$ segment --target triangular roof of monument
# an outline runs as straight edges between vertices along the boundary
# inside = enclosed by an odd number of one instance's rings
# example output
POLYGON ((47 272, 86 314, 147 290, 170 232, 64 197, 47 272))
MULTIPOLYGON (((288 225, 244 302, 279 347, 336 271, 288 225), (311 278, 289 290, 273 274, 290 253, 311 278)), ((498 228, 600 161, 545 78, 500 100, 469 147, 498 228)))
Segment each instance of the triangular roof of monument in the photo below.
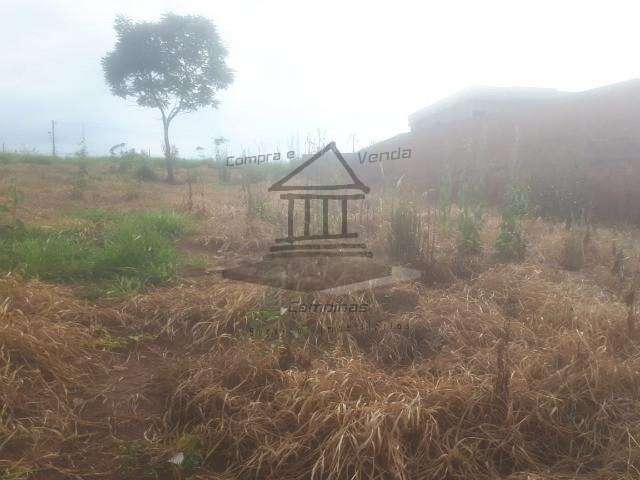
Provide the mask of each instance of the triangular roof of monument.
POLYGON ((287 175, 273 184, 268 191, 321 190, 330 190, 353 189, 360 190, 367 194, 370 190, 356 175, 336 146, 335 142, 331 142, 287 175), (336 185, 287 185, 285 184, 295 177, 310 165, 324 156, 329 150, 333 152, 340 163, 352 180, 352 184, 336 185))

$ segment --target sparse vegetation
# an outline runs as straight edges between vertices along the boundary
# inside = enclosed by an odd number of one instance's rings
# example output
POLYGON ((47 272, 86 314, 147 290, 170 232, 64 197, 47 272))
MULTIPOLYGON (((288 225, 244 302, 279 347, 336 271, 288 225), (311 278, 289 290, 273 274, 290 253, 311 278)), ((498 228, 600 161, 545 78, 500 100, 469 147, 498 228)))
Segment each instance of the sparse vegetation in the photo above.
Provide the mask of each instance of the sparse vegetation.
POLYGON ((457 249, 462 256, 479 254, 482 249, 482 245, 480 237, 480 232, 482 228, 482 212, 479 208, 471 209, 464 207, 459 213, 457 218, 458 232, 458 240, 457 249))
MULTIPOLYGON (((468 248, 463 256, 475 260, 473 275, 459 275, 445 285, 414 282, 339 297, 275 290, 269 287, 227 280, 207 270, 256 250, 257 240, 268 245, 277 234, 270 222, 245 222, 250 203, 241 185, 206 183, 208 215, 192 217, 170 212, 183 201, 186 187, 135 181, 131 172, 117 172, 120 157, 109 160, 115 172, 87 157, 92 192, 83 199, 83 209, 64 192, 44 188, 42 179, 56 178, 68 186, 80 166, 68 160, 28 167, 14 162, 3 166, 9 179, 21 171, 17 216, 27 226, 2 230, 0 248, 0 473, 8 478, 68 478, 99 470, 107 478, 310 478, 422 478, 496 479, 633 478, 640 465, 634 425, 639 422, 635 358, 640 358, 635 310, 640 233, 600 227, 596 236, 574 221, 570 229, 542 219, 527 218, 527 254, 517 263, 495 263, 490 249, 468 248), (367 312, 319 314, 282 309, 300 300, 369 304, 367 312), (582 266, 571 273, 558 269, 566 235, 574 235, 582 266), (202 264, 190 270, 180 267, 193 252, 207 254, 202 264), (253 334, 259 325, 283 333, 253 334), (123 199, 130 182, 139 195, 123 199)), ((397 252, 396 265, 407 252, 427 258, 437 247, 439 264, 450 265, 461 255, 460 243, 472 248, 501 237, 510 214, 519 221, 526 210, 515 196, 498 212, 470 201, 449 208, 471 225, 449 235, 444 231, 439 210, 419 201, 392 204, 373 197, 366 211, 349 219, 366 232, 365 243, 377 246, 376 259, 385 262, 384 250, 397 252), (392 229, 399 233, 396 248, 390 242, 392 229), (435 238, 431 225, 443 231, 435 238)), ((186 168, 176 163, 178 178, 217 182, 217 177, 203 162, 186 168)), ((11 181, 2 189, 2 224, 12 224, 11 181)), ((252 192, 267 190, 256 180, 252 192)), ((260 216, 260 202, 254 202, 254 215, 260 216)))
POLYGON ((89 182, 87 168, 83 165, 79 165, 77 170, 73 176, 72 180, 70 196, 72 200, 80 200, 84 198, 84 195, 88 187, 89 182))
POLYGON ((463 181, 458 192, 458 200, 459 212, 457 218, 458 235, 457 238, 457 248, 458 254, 462 257, 479 254, 482 250, 482 242, 480 237, 480 233, 483 227, 483 203, 481 199, 482 194, 479 186, 471 187, 463 181))
POLYGON ((526 250, 526 240, 520 224, 520 218, 527 213, 529 207, 528 198, 528 193, 525 188, 518 186, 511 186, 507 200, 507 204, 502 213, 502 220, 500 226, 500 231, 495 244, 496 254, 497 258, 503 261, 523 261, 526 250))
POLYGON ((136 162, 133 173, 134 178, 141 181, 156 181, 158 178, 158 176, 152 165, 146 160, 141 160, 143 161, 136 162))
POLYGON ((273 207, 271 206, 269 197, 256 186, 246 182, 242 187, 246 199, 247 211, 247 216, 250 218, 257 218, 267 222, 275 223, 278 219, 277 213, 273 207))
MULTIPOLYGON (((0 200, 0 223, 4 218, 8 219, 7 224, 3 227, 19 228, 23 225, 18 215, 18 210, 19 204, 24 200, 24 195, 22 191, 18 189, 15 177, 11 182, 4 200, 0 200)), ((1 228, 4 222, 0 224, 1 228)))

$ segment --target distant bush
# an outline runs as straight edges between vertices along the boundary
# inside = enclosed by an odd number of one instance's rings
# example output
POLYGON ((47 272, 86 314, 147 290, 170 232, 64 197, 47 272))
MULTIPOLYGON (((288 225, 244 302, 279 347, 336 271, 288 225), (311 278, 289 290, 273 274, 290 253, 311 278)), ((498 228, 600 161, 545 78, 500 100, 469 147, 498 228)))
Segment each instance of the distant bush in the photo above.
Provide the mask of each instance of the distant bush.
POLYGON ((187 169, 191 169, 198 168, 204 166, 211 166, 214 162, 210 159, 204 158, 196 160, 180 159, 176 159, 175 163, 176 167, 187 169))
POLYGON ((53 163, 53 157, 45 156, 41 156, 23 156, 17 159, 19 163, 36 165, 49 165, 53 163))
POLYGON ((51 164, 55 161, 57 157, 42 155, 35 153, 0 153, 0 164, 18 164, 47 165, 51 164))
POLYGON ((134 169, 133 175, 137 180, 144 181, 158 181, 158 175, 153 167, 150 163, 146 161, 142 161, 137 164, 134 169))

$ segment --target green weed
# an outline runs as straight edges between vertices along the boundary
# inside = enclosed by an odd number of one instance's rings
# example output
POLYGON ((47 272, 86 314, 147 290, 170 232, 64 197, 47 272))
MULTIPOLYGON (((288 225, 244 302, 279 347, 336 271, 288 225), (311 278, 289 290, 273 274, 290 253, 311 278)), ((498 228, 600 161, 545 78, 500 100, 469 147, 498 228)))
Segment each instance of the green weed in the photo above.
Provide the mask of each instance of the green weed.
POLYGON ((483 225, 481 212, 478 208, 472 212, 465 207, 458 215, 458 240, 457 249, 460 254, 465 255, 479 254, 482 249, 480 234, 483 225))
POLYGON ((522 187, 516 185, 511 187, 507 197, 507 202, 502 214, 502 222, 500 226, 500 231, 495 244, 496 258, 503 261, 522 261, 525 255, 527 243, 520 225, 520 217, 527 213, 529 207, 528 190, 522 187))
POLYGON ((190 233, 193 228, 187 217, 172 212, 136 212, 125 214, 109 214, 96 210, 85 213, 95 228, 51 232, 43 229, 27 228, 12 231, 0 240, 0 270, 16 270, 25 276, 57 281, 90 283, 97 292, 115 296, 129 294, 138 291, 148 284, 156 284, 172 279, 181 261, 172 243, 172 239, 190 233))

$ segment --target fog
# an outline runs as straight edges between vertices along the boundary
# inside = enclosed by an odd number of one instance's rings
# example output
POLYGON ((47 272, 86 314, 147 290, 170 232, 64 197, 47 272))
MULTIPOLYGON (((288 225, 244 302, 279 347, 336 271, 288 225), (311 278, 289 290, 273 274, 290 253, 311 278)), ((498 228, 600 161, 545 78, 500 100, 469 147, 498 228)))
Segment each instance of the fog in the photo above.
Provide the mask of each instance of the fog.
POLYGON ((220 107, 178 117, 172 126, 172 139, 182 157, 197 157, 196 146, 203 146, 207 155, 213 151, 213 137, 228 137, 233 152, 301 150, 308 134, 335 141, 346 152, 407 130, 407 115, 468 85, 550 87, 570 91, 578 91, 638 76, 640 33, 636 27, 638 9, 633 2, 510 2, 506 1, 394 2, 261 2, 254 0, 208 2, 183 0, 136 1, 4 0, 0 8, 2 14, 0 80, 0 140, 7 150, 36 149, 42 153, 50 153, 50 122, 55 119, 59 154, 73 154, 84 130, 90 155, 104 155, 112 145, 126 141, 128 147, 161 153, 161 125, 158 112, 112 96, 104 81, 99 59, 114 46, 113 18, 120 12, 136 20, 156 20, 165 12, 200 14, 212 19, 229 51, 229 63, 236 73, 233 85, 219 95, 220 107))

